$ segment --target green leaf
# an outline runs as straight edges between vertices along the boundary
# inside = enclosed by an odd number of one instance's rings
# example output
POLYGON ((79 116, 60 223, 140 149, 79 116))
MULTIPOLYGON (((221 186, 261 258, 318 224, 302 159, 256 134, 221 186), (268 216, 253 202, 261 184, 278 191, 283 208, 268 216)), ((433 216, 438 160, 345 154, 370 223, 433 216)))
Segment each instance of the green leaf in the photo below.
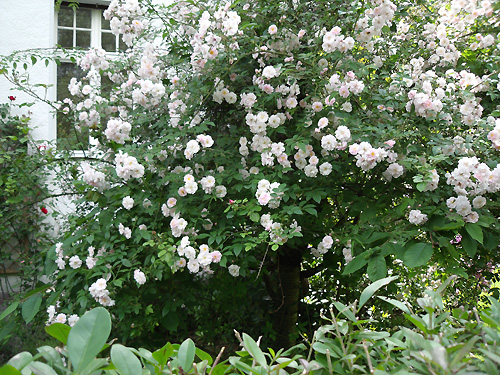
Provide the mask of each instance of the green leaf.
POLYGON ((69 333, 71 329, 69 326, 61 323, 54 323, 49 326, 45 326, 45 331, 50 335, 66 345, 67 343, 69 333))
POLYGON ((365 288, 361 294, 359 301, 358 312, 368 300, 368 299, 372 297, 375 292, 382 287, 388 284, 399 277, 395 276, 392 276, 382 279, 381 279, 373 283, 366 288, 365 288))
POLYGON ((10 305, 4 310, 0 316, 0 320, 4 319, 4 318, 12 313, 12 312, 16 310, 20 302, 18 301, 16 301, 10 305))
POLYGON ((411 268, 421 266, 427 264, 433 253, 433 249, 431 245, 427 243, 417 243, 412 245, 405 249, 405 252, 403 256, 403 261, 405 265, 411 268))
POLYGON ((36 361, 32 361, 27 367, 28 368, 32 371, 33 375, 58 375, 53 368, 44 363, 36 361))
POLYGON ((254 222, 259 222, 260 218, 260 215, 258 213, 254 212, 253 211, 250 215, 250 219, 254 222))
POLYGON ((483 234, 481 226, 475 223, 468 223, 464 226, 466 230, 472 238, 482 244, 483 244, 483 234))
POLYGON ((206 352, 198 348, 196 348, 196 356, 203 361, 207 361, 207 364, 210 365, 213 363, 213 360, 211 356, 206 352))
POLYGON ((440 285, 436 291, 437 294, 442 294, 443 292, 451 282, 457 279, 457 276, 455 275, 451 275, 440 285))
POLYGON ((17 354, 8 361, 7 364, 12 366, 19 370, 21 370, 28 364, 32 361, 33 361, 33 357, 30 353, 25 351, 17 354))
POLYGON ((22 316, 26 323, 30 323, 35 316, 39 310, 42 302, 42 296, 39 294, 35 294, 24 302, 23 301, 22 308, 22 316))
POLYGON ((354 258, 346 265, 342 274, 343 275, 347 275, 352 273, 360 269, 366 265, 368 261, 365 255, 364 257, 362 253, 354 258))
POLYGON ((42 346, 36 349, 41 354, 48 364, 54 367, 58 365, 62 367, 64 367, 62 359, 60 353, 57 352, 56 349, 51 346, 45 345, 47 346, 42 346))
POLYGON ((256 361, 260 366, 264 367, 268 366, 264 355, 262 351, 257 344, 250 336, 245 333, 244 332, 242 336, 243 340, 243 344, 245 348, 249 353, 256 361))
POLYGON ((350 320, 354 322, 358 321, 357 320, 357 319, 351 308, 337 301, 333 301, 334 306, 336 307, 339 312, 345 316, 350 320))
POLYGON ((232 365, 238 369, 244 374, 248 374, 252 373, 256 375, 263 375, 259 372, 258 372, 256 368, 245 363, 240 359, 242 358, 235 357, 231 357, 230 356, 229 361, 232 365))
POLYGON ((404 312, 409 314, 410 312, 408 306, 400 301, 388 298, 389 297, 382 296, 378 296, 378 298, 391 304, 398 308, 404 312))
POLYGON ((174 349, 172 345, 173 344, 167 343, 166 345, 152 353, 153 358, 162 366, 164 366, 167 362, 170 357, 174 354, 174 349))
POLYGON ((14 367, 10 365, 6 364, 0 368, 0 375, 21 375, 21 372, 14 367))
POLYGON ((181 367, 186 374, 192 367, 195 356, 196 349, 194 343, 191 339, 186 339, 180 346, 178 350, 178 359, 179 367, 181 367))
POLYGON ((420 317, 408 314, 404 314, 405 317, 410 321, 418 328, 423 332, 426 333, 427 331, 427 329, 424 322, 420 317))
POLYGON ((114 344, 111 348, 110 355, 111 353, 111 360, 114 365, 117 369, 120 375, 137 375, 142 373, 142 367, 141 363, 137 357, 133 353, 130 349, 122 345, 118 344, 114 344))
POLYGON ((71 330, 68 337, 67 344, 68 355, 74 367, 75 371, 79 371, 87 366, 96 356, 102 349, 108 339, 111 329, 111 319, 107 310, 102 307, 97 307, 84 314, 75 324, 71 330))
POLYGON ((367 273, 369 278, 372 282, 380 279, 386 276, 387 274, 387 268, 385 259, 386 258, 381 255, 378 256, 374 258, 370 258, 368 261, 367 273))
POLYGON ((462 247, 469 256, 472 257, 476 254, 477 250, 477 241, 476 241, 467 233, 463 233, 462 236, 461 243, 462 247))

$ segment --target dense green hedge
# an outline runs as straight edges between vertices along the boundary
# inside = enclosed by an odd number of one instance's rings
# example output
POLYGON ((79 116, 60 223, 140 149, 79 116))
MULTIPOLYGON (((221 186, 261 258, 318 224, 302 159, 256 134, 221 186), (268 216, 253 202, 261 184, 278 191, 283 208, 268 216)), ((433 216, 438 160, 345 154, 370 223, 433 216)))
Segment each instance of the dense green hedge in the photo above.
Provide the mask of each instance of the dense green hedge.
POLYGON ((0 369, 0 375, 35 374, 53 375, 60 374, 114 374, 127 375, 150 374, 176 374, 217 375, 238 373, 251 375, 278 374, 387 374, 498 374, 500 367, 500 303, 491 298, 491 307, 479 313, 475 310, 469 312, 459 309, 444 312, 441 294, 451 278, 435 291, 428 290, 415 306, 381 296, 378 297, 404 313, 409 326, 397 328, 391 332, 371 329, 374 319, 359 320, 357 315, 377 291, 396 278, 390 277, 374 282, 363 291, 359 300, 348 306, 335 302, 336 312, 331 311, 328 324, 317 330, 313 337, 305 338, 305 343, 293 347, 285 351, 263 350, 259 347, 260 339, 256 341, 248 335, 236 333, 243 349, 232 353, 223 353, 224 349, 215 358, 196 347, 192 339, 187 339, 181 345, 168 343, 155 351, 126 347, 110 339, 111 327, 111 317, 106 309, 99 307, 88 312, 71 327, 65 324, 55 323, 45 328, 48 333, 63 343, 60 347, 43 346, 37 349, 38 353, 20 352, 0 369))

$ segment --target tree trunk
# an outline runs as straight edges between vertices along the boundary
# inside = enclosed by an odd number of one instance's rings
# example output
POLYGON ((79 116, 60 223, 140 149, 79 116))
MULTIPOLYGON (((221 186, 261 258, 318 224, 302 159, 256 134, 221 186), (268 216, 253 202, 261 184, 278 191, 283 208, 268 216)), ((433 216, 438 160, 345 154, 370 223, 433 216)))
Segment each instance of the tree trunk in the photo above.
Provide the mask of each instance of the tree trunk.
POLYGON ((274 312, 274 329, 277 334, 274 346, 276 350, 282 348, 287 349, 294 345, 298 336, 297 326, 298 316, 298 309, 300 297, 301 279, 301 269, 302 253, 300 250, 284 247, 277 253, 278 277, 278 285, 276 291, 276 298, 277 308, 274 312))

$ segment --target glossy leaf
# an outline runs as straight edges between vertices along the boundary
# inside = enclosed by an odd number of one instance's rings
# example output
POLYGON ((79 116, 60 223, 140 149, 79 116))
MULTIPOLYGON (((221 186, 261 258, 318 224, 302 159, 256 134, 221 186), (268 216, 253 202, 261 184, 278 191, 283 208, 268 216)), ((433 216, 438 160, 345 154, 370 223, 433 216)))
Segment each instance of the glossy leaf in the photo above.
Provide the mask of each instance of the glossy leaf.
POLYGON ((382 279, 381 279, 373 283, 366 288, 365 288, 361 294, 359 301, 358 311, 361 311, 360 310, 368 300, 368 299, 372 297, 375 292, 382 287, 388 284, 399 277, 395 276, 392 276, 382 279))
POLYGON ((264 367, 268 366, 264 355, 262 351, 257 344, 250 336, 245 333, 244 332, 242 336, 243 340, 243 344, 245 348, 260 366, 264 367))
POLYGON ((74 325, 69 334, 67 342, 68 351, 68 355, 76 371, 83 369, 91 362, 102 349, 108 339, 111 329, 111 319, 109 314, 106 309, 99 307, 84 314, 74 325))
POLYGON ((191 339, 186 339, 180 346, 178 350, 178 364, 183 370, 186 374, 192 367, 195 356, 196 351, 194 343, 191 339))
POLYGON ((41 304, 42 302, 42 298, 40 294, 35 294, 26 300, 22 305, 22 316, 26 323, 30 323, 40 309, 41 304))
POLYGON ((66 345, 67 343, 69 333, 71 329, 68 325, 60 323, 54 323, 49 326, 45 326, 45 331, 51 336, 55 338, 61 342, 66 345))
POLYGON ((403 257, 403 261, 405 265, 411 268, 421 266, 427 264, 431 257, 433 253, 433 249, 431 245, 427 243, 417 243, 412 245, 405 249, 405 252, 403 257))
POLYGON ((111 358, 112 362, 117 369, 120 375, 136 375, 142 373, 142 367, 141 363, 137 357, 133 353, 130 349, 120 344, 116 344, 111 347, 111 358))

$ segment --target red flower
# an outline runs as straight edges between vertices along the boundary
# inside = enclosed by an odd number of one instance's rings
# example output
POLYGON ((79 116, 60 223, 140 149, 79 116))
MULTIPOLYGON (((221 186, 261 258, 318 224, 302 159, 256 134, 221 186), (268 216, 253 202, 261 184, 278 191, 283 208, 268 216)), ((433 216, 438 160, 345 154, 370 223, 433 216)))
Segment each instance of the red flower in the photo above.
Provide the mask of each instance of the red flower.
POLYGON ((17 99, 13 96, 9 96, 9 98, 8 96, 9 100, 13 101, 17 99))
POLYGON ((41 207, 41 210, 43 214, 47 214, 48 212, 47 208, 45 207, 41 207))

